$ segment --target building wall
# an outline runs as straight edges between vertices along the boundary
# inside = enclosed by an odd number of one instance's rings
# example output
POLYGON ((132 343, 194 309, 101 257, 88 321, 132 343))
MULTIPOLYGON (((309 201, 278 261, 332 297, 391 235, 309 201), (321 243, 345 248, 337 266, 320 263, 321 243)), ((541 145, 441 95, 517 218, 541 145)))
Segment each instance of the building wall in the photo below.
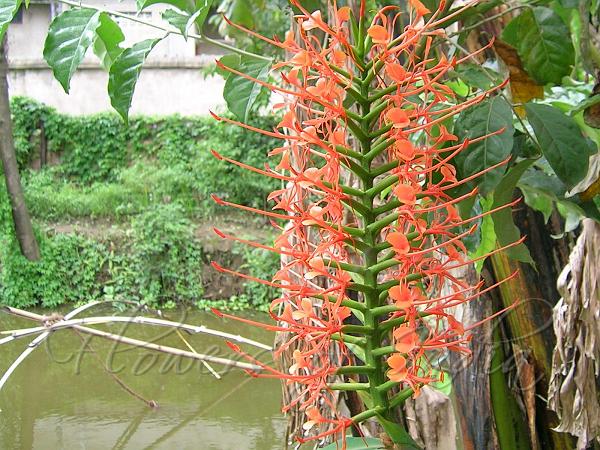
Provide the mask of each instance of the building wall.
MULTIPOLYGON (((28 96, 53 106, 62 112, 74 114, 87 114, 111 110, 107 92, 108 74, 101 68, 98 60, 90 50, 72 79, 70 94, 66 94, 43 59, 43 46, 53 11, 50 4, 32 4, 29 9, 23 12, 22 23, 11 23, 8 32, 8 55, 10 71, 9 86, 11 95, 21 95, 28 96)), ((131 110, 132 114, 162 115, 166 114, 205 115, 209 110, 220 108, 223 104, 222 93, 224 82, 221 77, 204 77, 201 70, 221 55, 216 50, 205 47, 199 56, 194 39, 186 41, 180 36, 171 35, 158 44, 150 53, 137 84, 131 110)), ((124 19, 117 19, 126 37, 125 47, 141 40, 161 36, 164 32, 124 19)), ((134 1, 110 2, 91 0, 89 3, 103 5, 109 9, 132 14, 136 13, 134 1)), ((159 22, 162 8, 157 6, 137 16, 144 19, 159 22)))

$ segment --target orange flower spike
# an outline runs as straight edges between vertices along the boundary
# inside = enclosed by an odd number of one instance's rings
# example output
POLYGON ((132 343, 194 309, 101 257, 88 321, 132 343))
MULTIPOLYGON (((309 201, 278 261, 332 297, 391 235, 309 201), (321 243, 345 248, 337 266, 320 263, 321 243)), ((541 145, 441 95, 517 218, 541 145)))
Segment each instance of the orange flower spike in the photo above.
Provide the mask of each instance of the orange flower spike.
POLYGON ((286 108, 276 130, 264 130, 225 118, 215 118, 285 141, 282 146, 269 152, 278 162, 275 169, 254 167, 214 155, 249 171, 280 180, 284 184, 267 197, 276 211, 240 205, 214 197, 218 203, 267 216, 282 235, 271 246, 222 234, 226 238, 286 255, 283 265, 270 281, 222 268, 215 269, 282 290, 270 307, 271 317, 282 325, 268 329, 286 330, 290 338, 279 347, 275 356, 293 350, 291 367, 283 372, 256 361, 264 371, 253 376, 277 377, 296 386, 298 394, 283 409, 299 405, 308 418, 297 438, 301 442, 337 434, 342 435, 352 421, 337 414, 331 382, 338 369, 349 363, 344 339, 358 338, 370 344, 364 348, 382 348, 390 338, 394 351, 376 377, 366 374, 370 388, 377 388, 385 372, 389 379, 416 389, 434 381, 434 352, 464 351, 471 331, 450 314, 449 308, 479 297, 481 283, 472 285, 454 276, 449 270, 471 264, 485 256, 468 260, 463 240, 474 228, 458 232, 458 225, 473 223, 479 217, 460 218, 454 205, 477 194, 475 190, 457 197, 450 189, 471 181, 493 169, 488 167, 473 175, 458 178, 451 161, 471 143, 489 137, 485 136, 447 145, 459 139, 443 126, 459 112, 481 101, 504 85, 464 100, 455 96, 443 83, 450 69, 465 59, 438 57, 434 39, 445 31, 434 28, 459 12, 446 13, 443 0, 432 14, 420 0, 410 0, 409 22, 400 24, 398 6, 388 6, 377 12, 370 24, 366 16, 366 0, 361 0, 357 20, 359 30, 365 30, 368 41, 359 43, 354 28, 346 25, 352 14, 348 7, 338 8, 334 0, 326 13, 306 11, 299 0, 290 1, 301 12, 297 34, 288 33, 284 42, 274 41, 290 58, 273 66, 281 69, 283 85, 266 82, 230 68, 230 72, 284 96, 273 109, 286 108), (379 328, 380 334, 343 333, 346 319, 369 309, 383 307, 382 299, 395 306, 389 318, 365 326, 379 328), (357 80, 366 80, 360 94, 379 105, 368 109, 356 94, 357 80), (379 186, 392 186, 392 200, 377 201, 379 186), (345 186, 346 171, 353 172, 359 185, 345 186), (359 277, 373 267, 380 268, 379 277, 359 277), (371 157, 374 147, 389 159, 371 157), (405 324, 389 328, 384 324, 404 320, 405 324), (454 294, 438 297, 441 286, 454 294), (419 312, 431 316, 426 320, 417 319, 419 312), (423 283, 408 282, 417 274, 423 283), (353 208, 361 217, 356 219, 349 213, 353 208), (351 155, 340 146, 357 152, 351 155))

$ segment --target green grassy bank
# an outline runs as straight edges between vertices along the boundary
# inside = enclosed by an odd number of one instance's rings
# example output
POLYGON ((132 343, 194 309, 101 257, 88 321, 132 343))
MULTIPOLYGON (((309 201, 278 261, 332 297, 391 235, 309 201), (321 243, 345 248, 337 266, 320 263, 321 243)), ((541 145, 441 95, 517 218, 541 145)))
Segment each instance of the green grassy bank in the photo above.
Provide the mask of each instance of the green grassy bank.
MULTIPOLYGON (((42 254, 42 261, 31 263, 21 256, 15 241, 10 208, 3 182, 0 188, 0 298, 3 303, 19 307, 40 305, 50 307, 71 302, 77 303, 101 299, 123 299, 140 301, 155 306, 167 307, 182 303, 192 303, 204 308, 217 305, 232 308, 264 308, 274 293, 262 285, 224 279, 209 267, 211 260, 235 266, 255 275, 267 275, 278 265, 277 257, 261 250, 250 250, 220 241, 211 230, 214 225, 240 235, 265 241, 272 239, 270 227, 263 221, 238 216, 215 205, 210 197, 212 193, 244 205, 264 207, 266 196, 277 184, 217 160, 209 152, 214 149, 225 155, 258 167, 263 167, 268 150, 278 145, 277 141, 203 117, 136 117, 126 127, 114 113, 78 117, 61 114, 49 107, 26 98, 13 98, 12 106, 15 145, 27 203, 34 219, 42 254)), ((255 125, 269 128, 275 124, 275 118, 259 116, 252 119, 255 125)))

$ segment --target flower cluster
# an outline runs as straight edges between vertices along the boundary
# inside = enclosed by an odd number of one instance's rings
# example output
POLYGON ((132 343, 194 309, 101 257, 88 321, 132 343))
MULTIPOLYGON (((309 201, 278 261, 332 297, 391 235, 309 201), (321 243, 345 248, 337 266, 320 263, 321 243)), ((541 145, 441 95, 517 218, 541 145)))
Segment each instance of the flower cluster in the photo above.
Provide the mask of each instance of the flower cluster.
MULTIPOLYGON (((214 198, 218 203, 251 211, 270 218, 281 234, 271 247, 216 231, 220 236, 282 254, 282 267, 271 280, 253 280, 281 289, 281 296, 270 306, 275 325, 255 324, 291 336, 276 352, 292 352, 293 362, 286 372, 256 361, 265 370, 255 376, 277 377, 297 385, 301 394, 285 408, 299 404, 306 414, 305 432, 323 423, 325 432, 309 434, 313 439, 337 432, 370 417, 388 417, 392 408, 424 385, 441 379, 432 356, 441 351, 468 351, 469 329, 451 315, 454 307, 474 299, 494 286, 481 290, 483 284, 471 285, 452 274, 454 269, 472 264, 462 240, 475 230, 481 215, 461 219, 456 204, 477 194, 472 181, 506 161, 459 180, 452 159, 475 141, 461 141, 446 128, 456 114, 490 95, 503 85, 460 102, 444 83, 449 72, 464 60, 434 56, 434 38, 444 35, 439 17, 444 8, 431 12, 418 0, 410 0, 408 12, 386 6, 367 23, 363 3, 356 17, 348 7, 331 6, 327 21, 320 11, 308 12, 295 0, 297 26, 281 41, 254 35, 286 51, 287 59, 272 66, 282 81, 273 85, 221 65, 223 69, 251 80, 279 94, 284 100, 275 107, 284 111, 276 130, 262 130, 218 116, 214 117, 281 139, 282 146, 269 152, 278 162, 275 167, 254 168, 214 153, 215 157, 282 181, 282 188, 270 194, 273 210, 258 210, 214 198), (354 419, 322 414, 335 409, 334 389, 367 389, 375 406, 354 419), (367 383, 333 383, 341 375, 359 375, 367 383), (405 389, 395 396, 390 393, 395 386, 405 389)), ((216 265, 218 270, 252 278, 216 265)), ((233 344, 232 349, 253 359, 233 344)))

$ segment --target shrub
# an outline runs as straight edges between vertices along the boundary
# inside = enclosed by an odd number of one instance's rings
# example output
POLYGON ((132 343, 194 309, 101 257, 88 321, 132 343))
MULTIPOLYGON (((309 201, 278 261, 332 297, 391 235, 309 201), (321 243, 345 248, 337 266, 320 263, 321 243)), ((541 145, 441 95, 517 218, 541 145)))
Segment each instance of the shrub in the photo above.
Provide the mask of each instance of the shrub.
POLYGON ((178 204, 157 205, 139 216, 132 223, 132 239, 129 255, 131 259, 130 266, 134 269, 135 277, 125 288, 132 291, 133 295, 138 294, 142 302, 152 304, 161 304, 172 299, 179 302, 195 301, 201 298, 203 293, 201 274, 202 252, 194 238, 192 224, 185 216, 185 212, 182 206, 178 204))
POLYGON ((0 297, 4 303, 17 307, 26 307, 40 304, 45 307, 52 308, 67 302, 86 302, 98 299, 101 293, 97 280, 106 259, 106 248, 101 244, 73 234, 63 234, 50 237, 38 236, 41 253, 41 261, 31 262, 22 256, 16 240, 10 235, 0 236, 0 260, 2 264, 0 275, 0 297))

